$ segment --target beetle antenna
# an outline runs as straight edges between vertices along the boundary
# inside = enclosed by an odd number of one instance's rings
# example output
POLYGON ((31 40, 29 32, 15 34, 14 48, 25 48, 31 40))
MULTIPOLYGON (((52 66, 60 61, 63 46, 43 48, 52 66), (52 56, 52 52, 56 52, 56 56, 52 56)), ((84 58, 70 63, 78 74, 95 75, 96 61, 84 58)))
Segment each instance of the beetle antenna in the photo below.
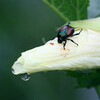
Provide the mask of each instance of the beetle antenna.
POLYGON ((56 31, 59 31, 59 28, 56 28, 56 31))
POLYGON ((69 21, 67 25, 69 26, 70 22, 69 21))

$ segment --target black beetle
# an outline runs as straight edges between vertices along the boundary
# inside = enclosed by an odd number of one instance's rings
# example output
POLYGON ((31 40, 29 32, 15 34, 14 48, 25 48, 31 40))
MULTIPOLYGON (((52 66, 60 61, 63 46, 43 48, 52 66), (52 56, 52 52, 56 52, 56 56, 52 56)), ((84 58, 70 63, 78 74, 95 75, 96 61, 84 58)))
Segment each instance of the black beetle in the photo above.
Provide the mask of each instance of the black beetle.
POLYGON ((63 26, 63 27, 58 30, 57 38, 59 39, 57 39, 58 43, 60 43, 64 42, 63 45, 64 50, 65 50, 65 46, 68 39, 69 40, 74 43, 78 46, 77 42, 76 44, 72 39, 69 39, 69 37, 72 37, 80 34, 82 30, 78 33, 74 34, 72 34, 76 31, 75 30, 73 27, 69 26, 70 22, 68 22, 68 24, 63 26))

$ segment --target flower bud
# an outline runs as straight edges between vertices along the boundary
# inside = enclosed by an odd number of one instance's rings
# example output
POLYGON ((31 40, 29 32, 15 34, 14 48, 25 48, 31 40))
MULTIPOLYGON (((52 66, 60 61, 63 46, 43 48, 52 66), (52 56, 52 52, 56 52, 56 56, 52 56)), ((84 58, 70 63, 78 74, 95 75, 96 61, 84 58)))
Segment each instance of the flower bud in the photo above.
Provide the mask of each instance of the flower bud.
POLYGON ((45 44, 43 46, 37 47, 35 48, 22 53, 20 58, 19 56, 18 60, 13 64, 13 72, 16 76, 18 74, 29 73, 29 74, 31 73, 43 71, 60 70, 78 70, 89 69, 93 69, 100 68, 100 18, 96 18, 94 19, 84 20, 72 22, 71 23, 70 25, 76 29, 74 30, 76 30, 74 34, 79 32, 82 28, 82 32, 78 35, 72 37, 68 37, 77 43, 78 45, 78 46, 76 45, 72 42, 68 40, 67 41, 65 48, 65 50, 64 51, 63 44, 64 43, 58 43, 57 38, 57 37, 54 39, 49 41, 45 44))

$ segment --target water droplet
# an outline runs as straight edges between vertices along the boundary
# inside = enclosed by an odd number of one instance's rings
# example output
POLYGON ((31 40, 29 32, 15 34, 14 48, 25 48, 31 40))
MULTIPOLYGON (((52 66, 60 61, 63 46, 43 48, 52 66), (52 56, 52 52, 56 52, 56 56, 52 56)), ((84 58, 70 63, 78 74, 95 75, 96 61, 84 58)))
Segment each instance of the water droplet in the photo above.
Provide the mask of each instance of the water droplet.
POLYGON ((28 73, 23 73, 25 74, 21 74, 21 79, 25 81, 28 81, 30 77, 28 73))
POLYGON ((12 73, 14 74, 15 72, 13 68, 11 68, 12 73))

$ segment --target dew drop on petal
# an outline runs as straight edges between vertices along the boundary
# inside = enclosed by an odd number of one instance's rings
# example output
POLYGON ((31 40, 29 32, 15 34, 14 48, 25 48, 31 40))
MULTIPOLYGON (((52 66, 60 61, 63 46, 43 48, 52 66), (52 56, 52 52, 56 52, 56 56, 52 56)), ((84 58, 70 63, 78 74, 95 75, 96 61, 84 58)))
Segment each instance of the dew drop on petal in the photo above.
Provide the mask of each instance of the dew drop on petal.
POLYGON ((25 81, 28 81, 30 77, 28 73, 23 73, 25 74, 21 74, 21 79, 25 81))

